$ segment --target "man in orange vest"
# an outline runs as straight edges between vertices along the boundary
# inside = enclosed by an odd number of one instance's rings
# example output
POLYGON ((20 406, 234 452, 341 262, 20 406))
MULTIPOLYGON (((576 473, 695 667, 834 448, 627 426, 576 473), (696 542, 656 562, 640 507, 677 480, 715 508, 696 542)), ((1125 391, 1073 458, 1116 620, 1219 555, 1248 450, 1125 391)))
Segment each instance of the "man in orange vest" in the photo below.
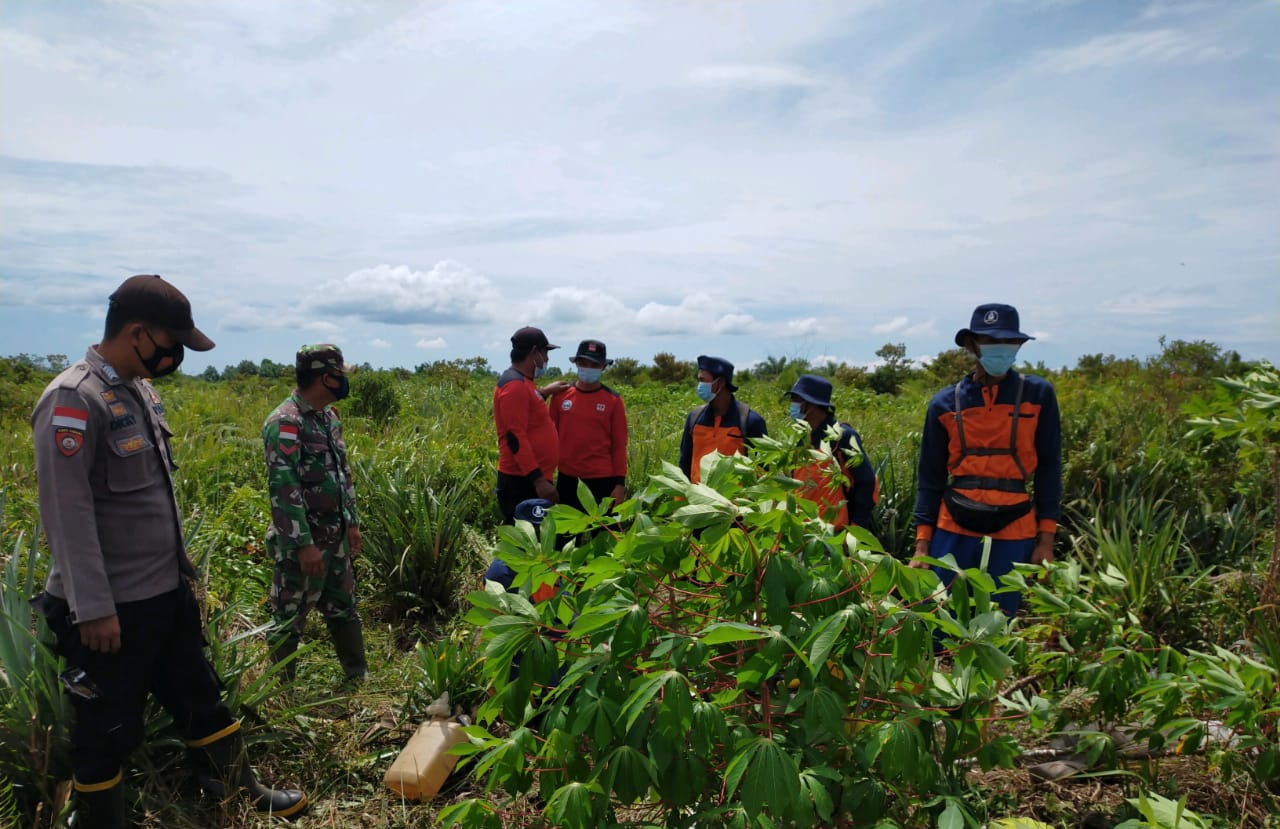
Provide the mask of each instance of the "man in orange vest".
POLYGON ((694 483, 700 482, 700 461, 707 454, 717 451, 724 456, 743 452, 750 439, 767 435, 767 426, 762 416, 734 397, 737 387, 732 382, 734 365, 723 358, 702 355, 697 358, 697 393, 703 404, 692 411, 686 418, 680 449, 679 466, 687 477, 694 483))
MULTIPOLYGON (((955 342, 974 356, 975 369, 955 385, 939 391, 929 404, 922 433, 918 471, 918 494, 915 510, 917 542, 912 567, 927 567, 925 557, 940 558, 950 553, 963 570, 982 566, 983 537, 992 539, 986 572, 998 581, 1018 563, 1042 564, 1054 560, 1053 543, 1060 512, 1062 477, 1060 411, 1052 383, 1041 377, 1020 374, 1012 368, 1019 348, 1033 337, 1020 331, 1019 313, 1012 306, 992 303, 976 307, 969 327, 956 332, 955 342)), ((1007 615, 1016 615, 1022 597, 1011 592, 992 596, 1007 615)), ((940 578, 949 584, 954 573, 937 567, 940 578)))

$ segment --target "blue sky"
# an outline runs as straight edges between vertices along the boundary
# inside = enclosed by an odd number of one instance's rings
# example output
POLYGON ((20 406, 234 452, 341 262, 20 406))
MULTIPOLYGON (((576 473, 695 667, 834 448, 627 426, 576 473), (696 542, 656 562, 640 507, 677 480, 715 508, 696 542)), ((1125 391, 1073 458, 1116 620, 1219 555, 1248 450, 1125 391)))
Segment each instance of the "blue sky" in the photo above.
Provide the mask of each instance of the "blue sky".
POLYGON ((78 354, 99 336, 106 296, 129 274, 160 272, 192 298, 197 323, 219 343, 213 353, 188 356, 187 371, 265 357, 287 363, 302 342, 338 341, 352 361, 388 366, 480 355, 503 367, 513 329, 535 323, 569 351, 580 338, 603 338, 615 356, 721 354, 743 367, 771 355, 870 364, 881 344, 903 342, 912 358, 945 350, 977 302, 1012 302, 1036 337, 1022 356, 1059 367, 1085 354, 1152 355, 1161 337, 1210 340, 1250 358, 1280 359, 1280 3, 1274 2, 667 2, 378 2, 342 0, 54 3, 7 0, 0 16, 0 353, 78 354))

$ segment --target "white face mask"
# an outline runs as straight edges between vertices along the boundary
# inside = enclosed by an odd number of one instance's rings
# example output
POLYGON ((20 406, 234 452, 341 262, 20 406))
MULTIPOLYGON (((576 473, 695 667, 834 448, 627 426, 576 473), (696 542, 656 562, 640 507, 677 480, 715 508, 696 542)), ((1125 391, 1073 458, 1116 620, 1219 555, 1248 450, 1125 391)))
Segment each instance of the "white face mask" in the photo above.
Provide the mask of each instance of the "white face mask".
POLYGON ((599 383, 602 375, 602 369, 598 368, 577 367, 577 378, 584 383, 589 384, 599 383))

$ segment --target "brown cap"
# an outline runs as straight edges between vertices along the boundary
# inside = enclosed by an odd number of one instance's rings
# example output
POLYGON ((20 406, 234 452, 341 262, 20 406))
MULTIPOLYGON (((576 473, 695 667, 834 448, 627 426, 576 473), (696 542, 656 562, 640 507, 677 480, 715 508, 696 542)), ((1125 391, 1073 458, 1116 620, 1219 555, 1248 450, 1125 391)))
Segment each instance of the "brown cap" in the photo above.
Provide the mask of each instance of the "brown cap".
POLYGON ((158 275, 135 275, 124 281, 108 299, 125 321, 134 320, 150 323, 165 329, 177 342, 195 351, 207 351, 214 348, 214 342, 194 326, 190 304, 186 297, 176 288, 158 275))
POLYGON ((297 352, 295 365, 298 370, 311 372, 318 371, 346 371, 342 353, 338 345, 326 344, 305 345, 297 352))
POLYGON ((542 330, 535 327, 522 327, 512 335, 511 342, 514 348, 525 349, 542 348, 548 350, 560 348, 559 346, 551 344, 542 330))

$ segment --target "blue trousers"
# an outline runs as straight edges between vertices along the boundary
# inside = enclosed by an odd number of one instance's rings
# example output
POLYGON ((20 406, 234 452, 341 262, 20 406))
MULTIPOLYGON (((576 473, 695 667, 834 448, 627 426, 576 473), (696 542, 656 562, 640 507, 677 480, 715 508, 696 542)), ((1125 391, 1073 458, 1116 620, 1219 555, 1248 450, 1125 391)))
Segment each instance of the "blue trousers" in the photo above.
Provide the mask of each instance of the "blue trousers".
MULTIPOLYGON (((930 547, 930 555, 935 558, 942 558, 948 554, 952 555, 960 569, 981 569, 982 559, 983 537, 962 535, 936 528, 930 547)), ((1015 563, 1028 563, 1036 543, 1035 537, 1027 539, 1005 540, 992 540, 986 571, 1000 586, 1001 577, 1012 571, 1015 563)), ((996 593, 992 598, 1008 617, 1016 616, 1022 599, 1021 592, 996 593)), ((935 571, 948 588, 956 573, 936 566, 935 571)))

